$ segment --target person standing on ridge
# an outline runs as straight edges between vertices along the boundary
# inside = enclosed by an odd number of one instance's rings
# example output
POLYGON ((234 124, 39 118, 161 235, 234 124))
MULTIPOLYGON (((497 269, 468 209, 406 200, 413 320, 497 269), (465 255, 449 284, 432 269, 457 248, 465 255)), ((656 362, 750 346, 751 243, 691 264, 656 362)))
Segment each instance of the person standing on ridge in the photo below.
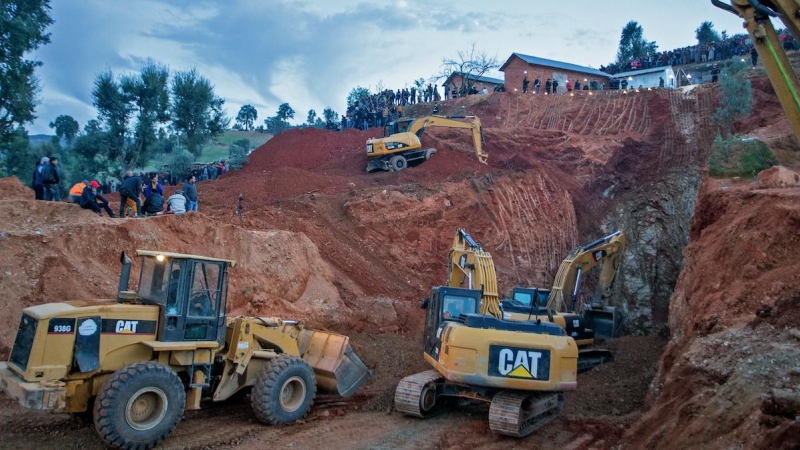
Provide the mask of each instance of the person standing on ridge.
POLYGON ((522 82, 522 91, 523 93, 527 93, 529 82, 529 81, 526 74, 522 82))
POLYGON ((186 211, 191 211, 198 212, 198 198, 196 186, 196 179, 192 174, 184 184, 182 189, 184 196, 187 200, 186 211))

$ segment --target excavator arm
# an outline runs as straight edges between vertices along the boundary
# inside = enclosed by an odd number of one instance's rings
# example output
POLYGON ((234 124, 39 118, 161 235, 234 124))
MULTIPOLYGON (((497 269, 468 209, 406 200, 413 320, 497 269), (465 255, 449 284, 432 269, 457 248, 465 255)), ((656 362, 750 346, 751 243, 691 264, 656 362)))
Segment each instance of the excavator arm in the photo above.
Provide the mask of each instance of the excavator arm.
POLYGON ((483 141, 482 126, 480 120, 477 116, 430 116, 417 120, 410 126, 409 131, 415 133, 420 139, 422 134, 427 127, 435 127, 464 128, 471 129, 476 157, 482 163, 486 164, 488 159, 488 153, 482 150, 483 141), (463 122, 455 119, 472 119, 472 122, 463 122))
POLYGON ((625 235, 621 230, 584 246, 578 247, 572 250, 559 267, 548 301, 547 308, 549 314, 568 312, 574 312, 576 305, 582 274, 599 264, 602 264, 597 290, 592 302, 592 307, 599 307, 606 304, 605 300, 611 296, 611 291, 625 245, 625 235))
POLYGON ((800 142, 800 83, 788 59, 770 19, 772 17, 780 19, 790 32, 800 41, 800 3, 796 0, 732 0, 725 2, 718 0, 711 0, 712 4, 722 9, 740 16, 743 20, 754 46, 762 60, 768 76, 798 140, 800 142))
POLYGON ((497 318, 502 318, 497 288, 497 280, 494 263, 490 254, 484 251, 479 243, 473 240, 471 236, 463 229, 458 229, 448 259, 448 277, 446 285, 450 287, 459 287, 480 290, 482 295, 479 313, 485 315, 490 315, 497 318))

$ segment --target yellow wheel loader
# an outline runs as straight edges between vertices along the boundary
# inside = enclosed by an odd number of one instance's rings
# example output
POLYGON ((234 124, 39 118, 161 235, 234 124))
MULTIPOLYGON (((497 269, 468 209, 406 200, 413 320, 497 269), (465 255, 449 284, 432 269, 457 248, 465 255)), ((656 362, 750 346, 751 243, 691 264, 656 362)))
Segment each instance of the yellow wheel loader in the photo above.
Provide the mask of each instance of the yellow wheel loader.
POLYGON ((488 158, 488 154, 482 150, 483 138, 481 122, 476 116, 441 116, 433 115, 420 118, 403 119, 389 123, 384 129, 384 137, 366 140, 366 150, 369 161, 365 171, 369 173, 377 171, 399 171, 404 169, 410 164, 418 164, 427 160, 437 151, 432 148, 423 148, 421 141, 422 135, 427 127, 465 128, 472 131, 473 142, 476 156, 480 162, 485 164, 488 158), (464 122, 457 119, 472 119, 472 122, 464 122))
POLYGON ((432 288, 429 298, 423 300, 422 307, 427 309, 423 340, 423 356, 433 369, 403 378, 395 390, 395 408, 404 414, 424 418, 432 415, 456 399, 490 402, 489 427, 497 433, 518 437, 525 436, 557 417, 563 405, 563 391, 576 389, 578 347, 574 339, 566 335, 564 328, 548 322, 532 321, 517 322, 502 320, 497 294, 497 282, 491 257, 463 230, 458 230, 449 259, 447 285, 432 288))
POLYGON ((235 266, 235 261, 166 252, 137 251, 142 263, 138 291, 127 290, 132 261, 123 253, 121 258, 123 265, 117 301, 74 301, 39 305, 25 308, 8 363, 0 363, 0 388, 27 408, 73 413, 91 411, 97 432, 109 446, 122 449, 153 448, 169 436, 186 410, 200 409, 201 399, 223 401, 248 388, 254 416, 266 424, 279 424, 300 420, 309 411, 318 388, 344 396, 352 395, 370 376, 370 372, 352 350, 347 336, 305 329, 303 322, 276 318, 226 316, 228 268, 235 266))

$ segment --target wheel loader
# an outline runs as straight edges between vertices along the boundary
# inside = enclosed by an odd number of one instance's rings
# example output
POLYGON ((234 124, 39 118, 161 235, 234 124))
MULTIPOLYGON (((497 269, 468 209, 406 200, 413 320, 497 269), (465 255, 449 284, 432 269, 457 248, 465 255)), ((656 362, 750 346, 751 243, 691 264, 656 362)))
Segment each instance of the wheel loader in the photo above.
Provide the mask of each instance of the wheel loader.
POLYGON ((404 377, 395 390, 395 408, 405 414, 425 419, 457 399, 489 402, 489 426, 494 432, 515 437, 525 436, 557 417, 563 405, 563 391, 576 389, 579 349, 574 339, 567 335, 563 327, 544 321, 503 321, 498 299, 495 269, 490 255, 462 229, 457 232, 448 260, 448 277, 446 285, 433 287, 429 297, 421 303, 427 310, 423 339, 423 357, 434 369, 404 377))
POLYGON ((369 173, 380 171, 399 171, 405 169, 410 163, 414 164, 426 161, 437 151, 432 148, 424 148, 421 142, 422 136, 427 127, 467 128, 472 131, 473 142, 476 156, 480 162, 485 164, 488 158, 488 154, 482 150, 483 138, 481 122, 477 116, 444 116, 433 115, 424 117, 403 119, 389 123, 384 129, 384 137, 366 140, 366 150, 369 161, 365 171, 369 173), (458 119, 472 119, 472 122, 464 122, 458 119))
POLYGON ((25 308, 8 363, 0 363, 0 388, 27 408, 77 414, 91 411, 98 435, 111 447, 123 449, 153 448, 165 439, 177 426, 185 410, 200 409, 201 400, 223 401, 244 390, 250 390, 250 402, 256 418, 269 425, 297 421, 308 413, 318 389, 350 397, 370 376, 370 372, 350 347, 348 336, 306 329, 301 321, 264 317, 226 317, 228 270, 236 261, 167 252, 136 251, 142 262, 137 291, 128 290, 132 260, 122 253, 122 266, 117 300, 50 303, 25 308))

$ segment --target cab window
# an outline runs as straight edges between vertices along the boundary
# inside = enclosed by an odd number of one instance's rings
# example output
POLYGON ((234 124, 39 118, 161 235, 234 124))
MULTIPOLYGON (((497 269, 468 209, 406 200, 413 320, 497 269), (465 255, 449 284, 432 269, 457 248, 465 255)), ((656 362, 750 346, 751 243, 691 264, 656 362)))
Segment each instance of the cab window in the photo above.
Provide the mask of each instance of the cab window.
POLYGON ((219 297, 220 283, 220 266, 218 263, 202 262, 195 262, 194 266, 192 283, 189 295, 189 308, 188 315, 194 317, 215 317, 217 305, 219 297))
POLYGON ((162 258, 162 262, 154 257, 144 257, 137 296, 142 299, 150 301, 157 304, 164 305, 166 300, 169 277, 169 271, 170 261, 162 258))
POLYGON ((527 292, 515 292, 514 295, 514 300, 524 305, 525 306, 530 306, 532 301, 532 297, 531 293, 527 292))
POLYGON ((442 320, 457 320, 460 314, 477 313, 477 300, 471 297, 452 295, 445 295, 443 299, 442 314, 442 320))

